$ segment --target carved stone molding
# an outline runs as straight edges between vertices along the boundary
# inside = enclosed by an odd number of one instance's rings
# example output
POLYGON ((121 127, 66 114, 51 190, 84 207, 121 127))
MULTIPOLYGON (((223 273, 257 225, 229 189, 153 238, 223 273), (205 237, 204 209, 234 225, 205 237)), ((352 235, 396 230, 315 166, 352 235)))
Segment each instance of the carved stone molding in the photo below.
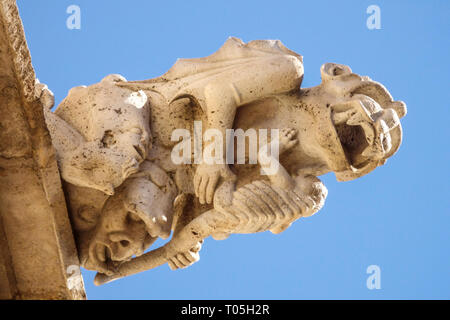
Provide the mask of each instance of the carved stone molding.
POLYGON ((84 287, 80 272, 77 252, 67 211, 54 149, 45 122, 41 100, 35 96, 35 75, 16 4, 14 0, 5 0, 0 3, 0 105, 2 116, 0 120, 0 290, 0 299, 85 299, 84 287))

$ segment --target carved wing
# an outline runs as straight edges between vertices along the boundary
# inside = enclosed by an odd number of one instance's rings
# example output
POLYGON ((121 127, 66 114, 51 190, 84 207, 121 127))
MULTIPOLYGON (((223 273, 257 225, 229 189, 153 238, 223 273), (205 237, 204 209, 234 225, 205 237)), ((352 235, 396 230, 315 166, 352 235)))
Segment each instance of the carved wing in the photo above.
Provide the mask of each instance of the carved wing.
POLYGON ((300 88, 303 76, 303 65, 301 56, 285 47, 279 40, 258 40, 245 43, 238 38, 230 37, 218 51, 208 57, 191 59, 179 59, 170 70, 160 77, 148 80, 127 82, 119 85, 126 87, 130 87, 136 90, 153 91, 163 95, 169 103, 179 98, 188 96, 192 98, 205 110, 206 105, 218 99, 217 95, 229 94, 233 96, 238 106, 239 105, 253 101, 267 95, 292 91, 300 88))

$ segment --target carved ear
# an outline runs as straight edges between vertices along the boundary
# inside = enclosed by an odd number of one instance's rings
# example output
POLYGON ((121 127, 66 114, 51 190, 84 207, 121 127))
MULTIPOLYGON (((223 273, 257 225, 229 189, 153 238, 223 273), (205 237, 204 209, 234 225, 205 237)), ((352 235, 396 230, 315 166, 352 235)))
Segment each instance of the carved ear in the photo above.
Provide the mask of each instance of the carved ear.
POLYGON ((352 74, 352 71, 350 67, 345 65, 332 63, 326 63, 321 66, 321 73, 322 81, 324 82, 341 78, 352 74))
POLYGON ((99 218, 100 212, 100 211, 92 206, 87 205, 83 205, 72 215, 72 219, 75 226, 77 230, 84 231, 90 230, 94 228, 97 224, 99 218))

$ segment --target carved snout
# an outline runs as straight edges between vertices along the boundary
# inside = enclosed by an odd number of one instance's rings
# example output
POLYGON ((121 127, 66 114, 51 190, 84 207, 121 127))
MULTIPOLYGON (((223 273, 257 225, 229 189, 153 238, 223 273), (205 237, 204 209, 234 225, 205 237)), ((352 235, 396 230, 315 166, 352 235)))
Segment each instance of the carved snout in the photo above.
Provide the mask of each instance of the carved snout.
POLYGON ((332 118, 337 132, 343 148, 353 167, 360 168, 367 164, 367 160, 382 160, 387 158, 393 154, 399 147, 401 136, 401 127, 400 120, 395 110, 390 108, 384 109, 375 101, 368 96, 357 94, 354 99, 341 103, 332 106, 332 118))

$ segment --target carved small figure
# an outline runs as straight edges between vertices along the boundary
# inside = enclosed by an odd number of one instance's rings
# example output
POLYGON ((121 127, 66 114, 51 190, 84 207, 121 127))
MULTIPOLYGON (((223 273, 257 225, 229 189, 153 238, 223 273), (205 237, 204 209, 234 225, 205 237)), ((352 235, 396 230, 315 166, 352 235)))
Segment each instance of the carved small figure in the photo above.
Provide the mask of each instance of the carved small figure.
MULTIPOLYGON (((178 60, 172 68, 161 77, 142 81, 128 81, 120 75, 110 75, 97 84, 72 89, 54 113, 50 112, 53 97, 45 86, 40 85, 38 94, 47 106, 46 119, 58 157, 58 162, 65 187, 81 260, 84 267, 100 271, 95 282, 99 284, 167 263, 172 269, 183 268, 198 261, 202 240, 211 235, 216 239, 225 239, 230 233, 250 233, 268 230, 277 233, 284 231, 296 219, 312 215, 323 206, 328 191, 317 177, 333 171, 340 182, 363 176, 381 165, 399 149, 402 136, 400 118, 406 114, 405 103, 394 100, 385 87, 365 76, 356 75, 348 66, 330 63, 321 66, 322 83, 315 87, 301 88, 303 73, 302 57, 284 46, 280 41, 261 40, 244 43, 240 39, 230 38, 216 53, 204 58, 178 60), (195 152, 182 155, 191 161, 176 165, 172 160, 172 152, 178 141, 172 139, 174 130, 181 129, 188 131, 188 142, 202 150, 211 150, 215 141, 210 140, 199 146, 192 138, 196 136, 195 122, 200 122, 206 130, 213 129, 224 137, 233 128, 231 139, 227 138, 222 150, 213 149, 220 161, 209 164, 205 161, 195 161, 195 152), (258 163, 230 161, 228 151, 240 149, 234 143, 239 129, 249 144, 244 157, 249 161, 252 150, 257 152, 258 163), (168 238, 173 230, 172 239, 162 247, 143 253, 158 237, 168 238), (274 132, 265 143, 263 132, 274 132)), ((234 152, 231 159, 238 159, 234 152)))

